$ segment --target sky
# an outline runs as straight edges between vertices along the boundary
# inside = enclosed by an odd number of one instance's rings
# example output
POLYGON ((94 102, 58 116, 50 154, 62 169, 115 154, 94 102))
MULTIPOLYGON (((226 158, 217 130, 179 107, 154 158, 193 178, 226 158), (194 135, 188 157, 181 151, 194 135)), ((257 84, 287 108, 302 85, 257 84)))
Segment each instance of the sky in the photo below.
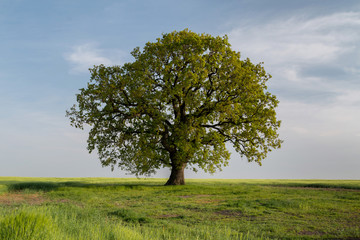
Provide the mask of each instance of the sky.
MULTIPOLYGON (((0 0, 0 176, 57 177, 134 177, 118 169, 102 168, 96 154, 89 154, 86 148, 87 132, 71 127, 64 112, 77 102, 75 96, 90 79, 88 68, 99 64, 120 65, 133 60, 130 53, 136 46, 143 47, 146 42, 153 42, 164 33, 187 29, 199 33, 206 33, 216 36, 228 36, 233 49, 240 52, 242 59, 248 58, 255 63, 264 62, 265 70, 273 76, 268 83, 268 90, 280 100, 277 115, 282 122, 279 133, 284 142, 281 148, 270 153, 261 166, 243 159, 229 146, 232 153, 229 166, 212 175, 202 172, 194 173, 187 169, 185 178, 285 179, 360 179, 360 2, 356 0, 271 0, 229 0, 225 1, 207 0, 155 0, 151 1, 129 0, 115 1, 70 0, 52 1, 0 0)), ((167 169, 161 169, 154 177, 168 177, 171 172, 167 169)))

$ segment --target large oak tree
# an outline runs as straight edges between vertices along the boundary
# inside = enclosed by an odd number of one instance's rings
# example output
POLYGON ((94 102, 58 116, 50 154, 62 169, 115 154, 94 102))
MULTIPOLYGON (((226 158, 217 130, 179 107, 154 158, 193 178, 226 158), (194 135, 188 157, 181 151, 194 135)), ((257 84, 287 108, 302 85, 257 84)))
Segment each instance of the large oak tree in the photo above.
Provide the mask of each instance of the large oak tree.
POLYGON ((281 122, 277 120, 275 109, 279 103, 276 97, 267 91, 266 83, 271 76, 267 74, 261 64, 254 64, 248 59, 240 60, 240 53, 232 50, 227 37, 214 37, 207 34, 198 34, 187 30, 162 35, 156 42, 146 44, 142 50, 135 48, 132 53, 135 60, 122 66, 108 66, 100 65, 90 69, 91 79, 86 88, 81 89, 77 97, 77 103, 67 113, 72 125, 81 129, 86 125, 90 126, 88 149, 91 153, 96 148, 103 166, 119 167, 136 175, 148 175, 163 167, 171 167, 171 174, 166 185, 184 185, 184 170, 187 166, 195 171, 199 168, 212 173, 227 165, 230 155, 225 143, 230 143, 241 156, 260 164, 270 150, 282 145, 277 132, 281 122))

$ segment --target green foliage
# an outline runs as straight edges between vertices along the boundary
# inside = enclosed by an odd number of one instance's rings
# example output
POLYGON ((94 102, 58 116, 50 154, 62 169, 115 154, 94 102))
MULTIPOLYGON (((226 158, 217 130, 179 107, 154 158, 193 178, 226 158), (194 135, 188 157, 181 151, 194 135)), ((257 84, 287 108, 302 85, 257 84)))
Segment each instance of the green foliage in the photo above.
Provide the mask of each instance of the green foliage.
POLYGON ((277 131, 281 123, 276 118, 275 109, 279 103, 276 97, 267 91, 266 83, 271 76, 267 74, 261 64, 254 64, 248 59, 240 60, 240 53, 232 50, 227 37, 213 37, 207 34, 197 34, 187 30, 182 31, 165 34, 154 43, 148 42, 142 51, 136 47, 132 53, 136 61, 119 66, 95 66, 91 70, 91 82, 77 94, 78 105, 74 105, 67 113, 72 125, 78 128, 83 128, 85 124, 91 127, 88 140, 88 151, 97 150, 103 166, 118 167, 139 175, 150 174, 162 167, 169 167, 182 170, 185 165, 196 171, 199 167, 211 173, 227 165, 230 155, 224 143, 231 143, 240 155, 260 164, 270 150, 281 146, 277 131))

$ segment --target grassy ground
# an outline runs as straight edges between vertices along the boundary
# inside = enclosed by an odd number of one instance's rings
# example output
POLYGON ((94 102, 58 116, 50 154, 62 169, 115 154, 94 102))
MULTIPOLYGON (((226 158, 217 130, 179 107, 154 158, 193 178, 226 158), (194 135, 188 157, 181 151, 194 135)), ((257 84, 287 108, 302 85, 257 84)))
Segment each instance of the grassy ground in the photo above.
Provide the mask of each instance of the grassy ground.
POLYGON ((277 180, 187 180, 186 186, 163 186, 165 179, 121 179, 99 178, 24 178, 0 177, 0 239, 130 239, 222 239, 360 239, 360 181, 277 180))

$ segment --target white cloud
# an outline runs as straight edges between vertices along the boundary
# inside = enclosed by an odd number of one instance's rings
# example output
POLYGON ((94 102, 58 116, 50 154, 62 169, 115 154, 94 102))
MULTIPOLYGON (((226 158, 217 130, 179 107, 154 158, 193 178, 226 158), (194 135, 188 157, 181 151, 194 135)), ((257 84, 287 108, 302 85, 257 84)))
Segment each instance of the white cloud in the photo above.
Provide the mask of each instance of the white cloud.
POLYGON ((300 102, 319 101, 326 101, 340 105, 344 108, 351 108, 349 100, 355 98, 353 91, 360 91, 359 78, 360 60, 360 12, 343 12, 312 18, 307 18, 303 15, 290 18, 270 21, 262 25, 240 26, 229 33, 229 40, 233 47, 241 52, 243 57, 248 57, 254 62, 264 61, 266 70, 274 76, 269 84, 285 96, 295 99, 300 102), (335 77, 332 73, 334 69, 341 75, 335 77), (314 98, 309 98, 310 94, 314 98))
POLYGON ((316 88, 320 90, 340 92, 347 88, 351 88, 354 86, 344 86, 344 84, 330 83, 329 79, 333 76, 325 70, 337 69, 341 72, 349 74, 346 76, 341 76, 343 81, 345 77, 352 78, 354 83, 358 82, 360 63, 360 12, 344 12, 307 19, 303 16, 295 16, 289 19, 274 20, 261 25, 256 25, 240 26, 229 33, 229 40, 233 47, 241 52, 244 57, 249 57, 255 62, 264 61, 266 68, 280 84, 289 84, 289 82, 298 88, 316 88), (312 68, 320 73, 316 75, 308 74, 304 77, 304 71, 312 68), (319 69, 320 65, 323 70, 319 69))
POLYGON ((318 63, 324 63, 332 61, 339 55, 354 49, 354 45, 360 38, 360 13, 356 12, 345 12, 309 19, 302 17, 295 17, 288 19, 275 20, 262 25, 252 26, 240 26, 229 33, 229 38, 234 48, 239 50, 248 57, 254 58, 258 61, 264 61, 279 64, 289 61, 293 63, 306 63, 310 61, 318 63))
POLYGON ((351 139, 357 139, 360 132, 358 125, 358 119, 360 119, 360 92, 359 78, 360 60, 360 12, 342 12, 313 18, 307 18, 303 15, 290 18, 270 21, 262 25, 240 26, 229 33, 229 40, 235 50, 239 50, 243 57, 248 57, 254 62, 264 61, 266 70, 273 74, 272 86, 277 89, 280 100, 279 113, 279 119, 283 120, 282 132, 284 137, 289 136, 307 136, 311 138, 335 138, 347 136, 351 139), (336 69, 340 76, 333 76, 331 70, 336 69))
POLYGON ((72 73, 81 73, 88 72, 88 69, 96 65, 104 64, 105 65, 114 65, 122 63, 120 59, 122 56, 122 52, 119 50, 108 50, 97 48, 97 44, 91 43, 87 43, 85 44, 79 45, 72 48, 72 52, 65 54, 65 59, 72 65, 71 70, 72 73))

